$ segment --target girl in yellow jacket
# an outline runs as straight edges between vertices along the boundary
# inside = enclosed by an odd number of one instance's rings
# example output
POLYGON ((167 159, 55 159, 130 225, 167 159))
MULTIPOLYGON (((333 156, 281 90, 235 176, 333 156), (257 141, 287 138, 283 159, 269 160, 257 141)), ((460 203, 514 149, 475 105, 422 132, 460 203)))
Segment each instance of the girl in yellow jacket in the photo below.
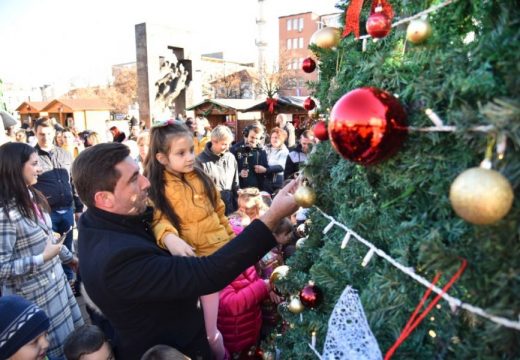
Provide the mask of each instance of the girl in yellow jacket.
MULTIPOLYGON (((235 236, 225 215, 225 206, 211 179, 200 169, 195 167, 193 135, 185 124, 177 120, 169 120, 161 124, 152 126, 150 137, 150 148, 145 164, 145 174, 151 182, 149 195, 155 206, 153 229, 158 245, 169 250, 172 255, 193 256, 206 256, 212 254, 235 236)), ((218 292, 201 297, 207 335, 210 346, 217 360, 224 359, 225 353, 222 336, 217 328, 219 297, 218 292)))

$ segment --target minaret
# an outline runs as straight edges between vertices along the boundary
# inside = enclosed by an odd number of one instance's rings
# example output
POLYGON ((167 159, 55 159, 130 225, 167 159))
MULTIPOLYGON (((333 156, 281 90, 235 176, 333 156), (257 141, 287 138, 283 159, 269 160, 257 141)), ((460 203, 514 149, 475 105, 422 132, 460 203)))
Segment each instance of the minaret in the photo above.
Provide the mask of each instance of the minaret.
POLYGON ((265 73, 266 65, 265 53, 267 45, 267 42, 264 37, 265 36, 264 32, 266 21, 264 17, 264 4, 265 0, 258 0, 258 17, 256 18, 257 30, 257 38, 255 41, 256 46, 258 50, 258 62, 259 80, 261 84, 264 82, 265 73))

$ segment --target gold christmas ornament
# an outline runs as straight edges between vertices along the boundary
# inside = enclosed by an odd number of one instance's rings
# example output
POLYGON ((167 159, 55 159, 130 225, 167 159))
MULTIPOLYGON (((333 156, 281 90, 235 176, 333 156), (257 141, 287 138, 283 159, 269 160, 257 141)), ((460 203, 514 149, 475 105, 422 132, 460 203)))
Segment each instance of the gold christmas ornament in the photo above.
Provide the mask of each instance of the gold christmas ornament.
POLYGON ((303 304, 301 302, 298 296, 293 296, 292 295, 291 300, 288 305, 288 310, 292 312, 294 314, 298 314, 302 312, 305 308, 303 304))
POLYGON ((262 359, 265 360, 274 360, 275 358, 274 353, 270 351, 265 351, 262 355, 262 359))
POLYGON ((270 276, 269 281, 272 286, 276 281, 285 277, 286 277, 289 271, 289 266, 285 265, 282 265, 275 268, 270 276))
POLYGON ((425 19, 416 19, 409 22, 409 24, 407 28, 406 37, 408 41, 414 44, 419 44, 425 41, 431 36, 432 30, 430 23, 425 19))
POLYGON ((310 43, 316 45, 321 48, 329 49, 335 47, 339 44, 340 40, 340 32, 338 28, 334 27, 326 27, 317 31, 311 36, 310 43))
POLYGON ((308 208, 314 205, 316 198, 316 194, 314 190, 308 186, 304 185, 299 187, 296 191, 294 195, 295 200, 298 205, 304 208, 308 208))
POLYGON ((514 197, 512 188, 508 180, 501 174, 498 171, 477 167, 466 170, 460 174, 454 181, 451 186, 449 195, 452 207, 458 216, 473 224, 480 225, 485 225, 495 223, 506 215, 509 211, 512 205, 514 197))
POLYGON ((319 116, 318 109, 316 108, 313 109, 308 111, 308 117, 311 119, 318 119, 319 116))

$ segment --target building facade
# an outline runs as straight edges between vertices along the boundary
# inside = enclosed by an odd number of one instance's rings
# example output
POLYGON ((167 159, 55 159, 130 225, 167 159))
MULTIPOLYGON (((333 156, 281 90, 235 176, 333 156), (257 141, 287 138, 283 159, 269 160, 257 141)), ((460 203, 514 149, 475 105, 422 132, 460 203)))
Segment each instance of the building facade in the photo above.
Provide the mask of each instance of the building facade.
POLYGON ((307 81, 317 81, 319 74, 317 69, 311 73, 306 73, 301 69, 303 60, 308 57, 313 57, 313 53, 308 49, 311 37, 318 30, 327 26, 334 26, 339 27, 341 13, 318 15, 312 12, 301 13, 283 16, 279 17, 279 65, 280 71, 292 72, 294 74, 292 79, 280 90, 280 95, 285 96, 309 96, 309 91, 306 85, 307 81))

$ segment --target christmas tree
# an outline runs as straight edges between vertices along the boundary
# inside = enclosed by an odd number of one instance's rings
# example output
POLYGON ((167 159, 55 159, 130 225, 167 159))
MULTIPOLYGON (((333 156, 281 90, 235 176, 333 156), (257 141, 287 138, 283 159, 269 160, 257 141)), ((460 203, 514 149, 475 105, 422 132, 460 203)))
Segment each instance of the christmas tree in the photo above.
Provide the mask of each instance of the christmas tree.
MULTIPOLYGON (((488 314, 511 320, 517 327, 520 310, 520 195, 520 6, 516 0, 477 1, 391 1, 394 13, 393 24, 439 5, 437 9, 428 13, 428 21, 433 31, 425 42, 415 44, 405 39, 409 20, 393 27, 387 36, 378 41, 357 39, 352 35, 344 36, 334 48, 311 47, 319 64, 320 80, 312 86, 325 116, 345 93, 361 87, 376 87, 396 96, 408 115, 408 136, 402 147, 386 160, 370 165, 344 160, 327 140, 318 144, 304 171, 317 195, 316 206, 406 267, 431 282, 437 273, 441 275, 437 286, 442 288, 460 268, 464 258, 468 266, 447 292, 450 296, 482 309, 488 314), (509 213, 490 224, 476 225, 458 216, 450 202, 450 188, 457 176, 468 169, 478 166, 487 155, 488 163, 509 181, 516 197, 509 213), (452 131, 440 131, 440 125, 430 131, 417 131, 434 125, 425 112, 430 108, 452 131)), ((344 288, 349 285, 357 289, 370 327, 383 354, 394 344, 427 288, 376 254, 365 266, 360 265, 370 248, 353 238, 342 248, 346 230, 340 226, 332 226, 325 235, 322 230, 331 222, 317 208, 309 210, 311 222, 309 236, 287 263, 290 268, 288 275, 275 283, 286 296, 298 294, 310 279, 323 291, 323 299, 316 309, 305 309, 301 314, 294 314, 280 306, 286 325, 270 343, 264 343, 265 351, 279 350, 282 359, 316 359, 308 344, 314 331, 317 349, 321 354, 327 333, 329 317, 344 288)), ((395 359, 520 359, 520 329, 502 325, 465 309, 451 306, 442 298, 395 352, 395 359)), ((365 31, 365 22, 373 10, 366 3, 360 14, 361 36, 365 31)), ((342 10, 349 6, 351 2, 337 4, 342 10)), ((419 309, 424 309, 433 296, 419 309)))

